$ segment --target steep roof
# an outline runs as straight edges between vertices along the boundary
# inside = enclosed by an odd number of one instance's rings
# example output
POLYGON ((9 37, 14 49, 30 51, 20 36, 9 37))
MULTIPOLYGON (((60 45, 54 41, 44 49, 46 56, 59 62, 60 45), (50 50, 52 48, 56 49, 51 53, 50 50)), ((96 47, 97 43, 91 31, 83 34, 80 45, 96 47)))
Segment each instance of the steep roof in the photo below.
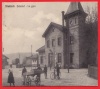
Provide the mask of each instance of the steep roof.
POLYGON ((45 52, 45 46, 40 47, 37 51, 36 49, 36 52, 45 52))
MULTIPOLYGON (((48 32, 50 27, 52 26, 56 28, 61 31, 63 31, 64 30, 62 25, 52 22, 51 22, 42 36, 45 37, 47 33, 48 32)), ((64 26, 64 28, 65 28, 65 27, 64 26)))
POLYGON ((71 2, 65 15, 68 15, 73 13, 79 11, 83 13, 85 13, 80 2, 71 2))

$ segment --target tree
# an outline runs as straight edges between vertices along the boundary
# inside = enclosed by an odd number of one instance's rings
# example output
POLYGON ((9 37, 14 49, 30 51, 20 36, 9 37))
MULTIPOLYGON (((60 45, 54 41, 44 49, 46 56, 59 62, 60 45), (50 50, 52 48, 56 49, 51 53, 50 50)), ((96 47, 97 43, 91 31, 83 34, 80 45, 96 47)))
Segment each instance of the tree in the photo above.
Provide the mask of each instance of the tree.
POLYGON ((98 13, 97 6, 95 6, 95 7, 91 9, 88 7, 87 6, 87 11, 86 11, 88 15, 86 19, 86 24, 87 28, 86 33, 86 37, 88 45, 87 56, 88 63, 92 65, 97 65, 97 57, 98 53, 97 52, 98 48, 97 50, 98 36, 98 13))
POLYGON ((97 4, 94 8, 93 6, 92 9, 88 6, 87 7, 86 12, 88 15, 86 19, 86 23, 89 23, 87 24, 91 23, 98 22, 98 11, 97 4))

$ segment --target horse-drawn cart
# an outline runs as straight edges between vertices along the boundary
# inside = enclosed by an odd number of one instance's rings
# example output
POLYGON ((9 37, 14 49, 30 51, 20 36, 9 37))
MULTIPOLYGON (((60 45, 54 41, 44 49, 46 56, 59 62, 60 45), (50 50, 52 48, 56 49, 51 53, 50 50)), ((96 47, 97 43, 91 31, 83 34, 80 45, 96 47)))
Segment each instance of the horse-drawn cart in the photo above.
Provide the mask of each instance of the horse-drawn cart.
POLYGON ((31 71, 29 72, 27 72, 23 74, 24 78, 24 85, 26 85, 30 86, 32 82, 34 82, 36 86, 37 85, 40 85, 41 81, 40 78, 40 74, 44 72, 40 69, 31 69, 31 71))

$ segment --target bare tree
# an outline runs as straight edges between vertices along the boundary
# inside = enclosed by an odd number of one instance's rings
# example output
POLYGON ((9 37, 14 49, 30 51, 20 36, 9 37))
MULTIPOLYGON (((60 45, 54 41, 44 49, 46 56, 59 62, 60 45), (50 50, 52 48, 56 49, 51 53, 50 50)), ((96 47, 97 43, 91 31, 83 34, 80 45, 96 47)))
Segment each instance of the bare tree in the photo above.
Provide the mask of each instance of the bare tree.
POLYGON ((92 65, 97 65, 97 54, 98 56, 97 50, 98 36, 98 10, 96 9, 98 9, 96 5, 95 7, 91 9, 87 6, 87 7, 86 11, 88 15, 86 19, 86 27, 87 25, 86 36, 88 45, 87 56, 88 63, 92 65))
POLYGON ((86 23, 91 23, 98 22, 98 9, 96 4, 95 6, 91 8, 88 6, 87 5, 86 12, 88 15, 86 19, 86 23))

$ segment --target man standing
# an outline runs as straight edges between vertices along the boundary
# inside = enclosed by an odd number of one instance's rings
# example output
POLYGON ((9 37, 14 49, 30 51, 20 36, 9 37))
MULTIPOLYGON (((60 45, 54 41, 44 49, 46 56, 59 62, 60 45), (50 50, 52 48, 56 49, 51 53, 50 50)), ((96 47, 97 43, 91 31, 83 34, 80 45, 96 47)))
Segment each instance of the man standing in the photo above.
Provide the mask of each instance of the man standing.
POLYGON ((26 67, 25 69, 25 65, 22 71, 23 81, 23 85, 25 85, 26 77, 25 73, 27 72, 26 67))
POLYGON ((45 64, 44 71, 45 79, 47 79, 47 66, 45 64))
MULTIPOLYGON (((40 82, 41 80, 41 73, 37 72, 39 73, 36 74, 39 79, 40 82)), ((40 71, 42 71, 42 67, 41 69, 40 65, 39 63, 37 70, 40 71)))
POLYGON ((58 79, 60 79, 59 75, 60 73, 60 68, 57 62, 56 64, 56 68, 58 79))

